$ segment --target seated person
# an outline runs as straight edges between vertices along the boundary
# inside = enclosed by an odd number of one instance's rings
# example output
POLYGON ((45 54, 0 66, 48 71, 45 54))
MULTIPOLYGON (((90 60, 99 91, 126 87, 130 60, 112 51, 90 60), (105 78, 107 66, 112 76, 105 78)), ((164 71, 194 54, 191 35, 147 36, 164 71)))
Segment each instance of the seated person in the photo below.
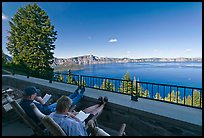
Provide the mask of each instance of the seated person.
POLYGON ((76 112, 68 112, 72 104, 72 100, 68 97, 67 96, 63 96, 58 99, 57 104, 56 111, 52 113, 49 115, 64 131, 68 136, 88 136, 88 134, 85 128, 85 126, 92 117, 102 112, 105 105, 108 100, 107 96, 106 98, 105 96, 104 99, 100 98, 101 102, 97 104, 84 109, 83 111, 86 113, 90 113, 90 115, 84 120, 85 124, 78 119, 75 115, 78 113, 76 112))
MULTIPOLYGON (((43 100, 42 97, 36 95, 41 91, 35 87, 31 86, 30 86, 24 89, 23 98, 19 103, 21 107, 22 107, 29 117, 31 117, 36 123, 40 122, 40 121, 35 114, 30 106, 31 102, 32 104, 32 101, 36 106, 43 114, 48 115, 52 112, 54 112, 56 108, 56 103, 54 103, 50 105, 46 105, 43 100), (35 99, 37 101, 40 103, 34 102, 33 102, 35 99)), ((81 100, 83 96, 83 94, 85 90, 84 86, 83 88, 79 87, 75 90, 75 92, 69 95, 70 99, 72 100, 73 104, 75 104, 81 100), (78 90, 81 88, 81 92, 79 94, 78 90)))

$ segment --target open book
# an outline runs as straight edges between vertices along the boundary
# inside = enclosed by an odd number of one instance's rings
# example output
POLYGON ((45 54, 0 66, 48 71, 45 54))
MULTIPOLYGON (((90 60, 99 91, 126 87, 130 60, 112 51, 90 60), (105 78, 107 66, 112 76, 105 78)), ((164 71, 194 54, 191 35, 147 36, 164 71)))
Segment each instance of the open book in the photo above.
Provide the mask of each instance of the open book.
MULTIPOLYGON (((43 100, 46 104, 47 103, 49 99, 50 99, 52 95, 50 94, 48 94, 46 93, 43 98, 43 100)), ((40 103, 38 101, 34 100, 34 102, 40 103)))
POLYGON ((83 122, 90 114, 91 113, 86 113, 81 110, 76 116, 79 120, 83 122))

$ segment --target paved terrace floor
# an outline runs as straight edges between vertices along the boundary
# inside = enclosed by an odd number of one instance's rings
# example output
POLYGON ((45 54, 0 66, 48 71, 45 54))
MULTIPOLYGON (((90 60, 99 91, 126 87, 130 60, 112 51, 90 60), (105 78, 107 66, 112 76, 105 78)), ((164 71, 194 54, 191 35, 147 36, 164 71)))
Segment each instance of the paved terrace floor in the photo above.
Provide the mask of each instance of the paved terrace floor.
MULTIPOLYGON (((197 125, 201 126, 202 128, 202 109, 199 109, 182 106, 161 102, 156 101, 147 99, 140 98, 139 97, 138 102, 130 100, 130 96, 128 95, 119 94, 111 92, 104 91, 90 88, 86 88, 84 95, 88 97, 95 98, 97 99, 100 96, 107 96, 109 99, 109 103, 114 103, 120 105, 122 105, 128 108, 136 109, 147 112, 167 117, 197 125)), ((49 86, 50 87, 57 89, 61 89, 66 91, 73 92, 77 87, 78 86, 61 83, 55 82, 49 83, 49 81, 47 80, 39 79, 30 77, 28 78, 25 76, 17 75, 11 76, 13 75, 4 75, 6 76, 18 79, 27 81, 41 85, 49 86)))

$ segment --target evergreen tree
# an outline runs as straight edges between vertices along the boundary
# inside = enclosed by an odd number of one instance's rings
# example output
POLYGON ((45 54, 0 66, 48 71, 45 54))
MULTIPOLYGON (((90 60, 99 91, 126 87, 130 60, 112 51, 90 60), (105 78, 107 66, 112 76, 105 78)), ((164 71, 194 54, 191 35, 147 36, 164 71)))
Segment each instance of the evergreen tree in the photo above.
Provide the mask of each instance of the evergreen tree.
POLYGON ((131 94, 131 91, 133 90, 131 90, 133 86, 132 87, 132 82, 131 81, 129 72, 127 72, 124 76, 122 82, 120 84, 119 92, 130 94, 131 94))
POLYGON ((64 81, 64 76, 63 78, 62 74, 58 74, 57 79, 57 81, 62 82, 64 81))
POLYGON ((200 102, 201 98, 200 97, 200 92, 196 90, 194 90, 193 93, 193 106, 200 106, 200 102))
POLYGON ((4 53, 2 49, 2 65, 5 65, 7 61, 6 59, 6 55, 4 53))
POLYGON ((86 82, 84 78, 83 77, 79 80, 81 81, 77 81, 77 85, 80 86, 84 86, 85 87, 86 86, 86 82))
POLYGON ((79 86, 86 86, 86 81, 84 80, 81 81, 83 82, 79 81, 79 83, 77 82, 75 83, 79 86))
POLYGON ((94 88, 98 88, 100 87, 96 84, 95 83, 94 88))
POLYGON ((53 51, 55 49, 55 45, 53 45, 53 44, 57 38, 56 37, 57 33, 58 32, 54 31, 54 26, 52 25, 50 20, 48 16, 45 11, 40 8, 35 2, 33 5, 28 4, 26 7, 23 7, 19 8, 17 12, 13 17, 9 23, 11 29, 8 31, 10 35, 8 38, 7 49, 12 56, 13 58, 13 64, 16 65, 20 66, 23 68, 28 69, 31 71, 35 72, 34 76, 42 76, 40 77, 46 76, 50 79, 54 69, 49 66, 54 62, 53 51))
POLYGON ((137 88, 137 95, 140 96, 145 97, 149 96, 149 91, 147 90, 144 92, 146 93, 142 92, 142 88, 143 89, 140 83, 138 83, 139 82, 139 78, 137 83, 136 84, 136 78, 134 75, 133 86, 133 94, 135 97, 136 93, 136 88, 137 88), (136 86, 137 86, 137 87, 136 87, 136 86))
POLYGON ((71 74, 68 74, 68 78, 67 83, 72 84, 73 80, 73 78, 71 74))
POLYGON ((101 84, 101 89, 107 90, 110 91, 115 91, 115 89, 113 85, 108 79, 104 79, 102 85, 101 84))
POLYGON ((176 91, 176 102, 178 99, 178 103, 182 103, 182 98, 181 100, 180 92, 178 91, 176 91), (178 98, 177 99, 177 97, 178 97, 178 98))
POLYGON ((146 97, 149 97, 150 96, 149 92, 150 91, 146 89, 144 93, 145 98, 146 97))
POLYGON ((133 83, 133 89, 132 93, 133 91, 133 96, 136 96, 136 87, 137 83, 136 80, 136 76, 134 76, 133 83))
MULTIPOLYGON (((134 75, 133 86, 133 96, 136 96, 136 88, 137 88, 137 95, 140 96, 145 96, 145 97, 149 96, 149 91, 147 90, 145 91, 145 95, 142 91, 142 87, 140 83, 136 82, 136 78, 134 75), (136 87, 136 86, 137 86, 137 87, 136 87)), ((139 82, 139 79, 138 80, 139 82)))
POLYGON ((163 99, 158 91, 157 93, 156 91, 155 99, 162 100, 163 99))
POLYGON ((186 99, 186 96, 185 99, 185 104, 188 105, 192 106, 192 98, 189 94, 186 99))
POLYGON ((72 84, 77 84, 77 83, 72 74, 71 73, 70 69, 68 72, 68 74, 67 78, 68 76, 67 83, 72 84))
POLYGON ((165 101, 171 101, 171 102, 176 102, 177 103, 177 100, 178 100, 178 103, 181 103, 181 104, 185 102, 181 99, 180 92, 179 91, 176 91, 175 93, 173 89, 171 93, 171 96, 170 96, 170 93, 168 93, 167 97, 165 97, 165 101), (179 98, 177 99, 177 97, 179 98), (171 98, 170 98, 171 97, 171 98), (170 100, 171 99, 171 100, 170 100))
POLYGON ((172 102, 176 102, 176 97, 174 93, 174 90, 172 90, 171 95, 169 92, 166 98, 165 96, 165 100, 168 101, 172 102))

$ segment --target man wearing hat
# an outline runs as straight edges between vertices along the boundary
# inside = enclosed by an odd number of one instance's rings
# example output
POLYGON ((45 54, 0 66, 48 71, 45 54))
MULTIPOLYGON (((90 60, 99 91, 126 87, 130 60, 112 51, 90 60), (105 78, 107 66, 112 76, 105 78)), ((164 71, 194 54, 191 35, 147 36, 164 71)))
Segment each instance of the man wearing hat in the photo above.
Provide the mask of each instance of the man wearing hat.
POLYGON ((46 105, 40 96, 37 96, 37 92, 38 93, 41 91, 35 87, 31 86, 30 86, 24 89, 23 99, 19 102, 21 103, 19 103, 21 107, 22 107, 29 117, 30 117, 36 122, 40 122, 40 121, 30 106, 31 103, 35 103, 35 104, 40 111, 44 114, 49 115, 51 112, 50 108, 46 105), (40 103, 32 102, 35 100, 39 102, 40 103))

